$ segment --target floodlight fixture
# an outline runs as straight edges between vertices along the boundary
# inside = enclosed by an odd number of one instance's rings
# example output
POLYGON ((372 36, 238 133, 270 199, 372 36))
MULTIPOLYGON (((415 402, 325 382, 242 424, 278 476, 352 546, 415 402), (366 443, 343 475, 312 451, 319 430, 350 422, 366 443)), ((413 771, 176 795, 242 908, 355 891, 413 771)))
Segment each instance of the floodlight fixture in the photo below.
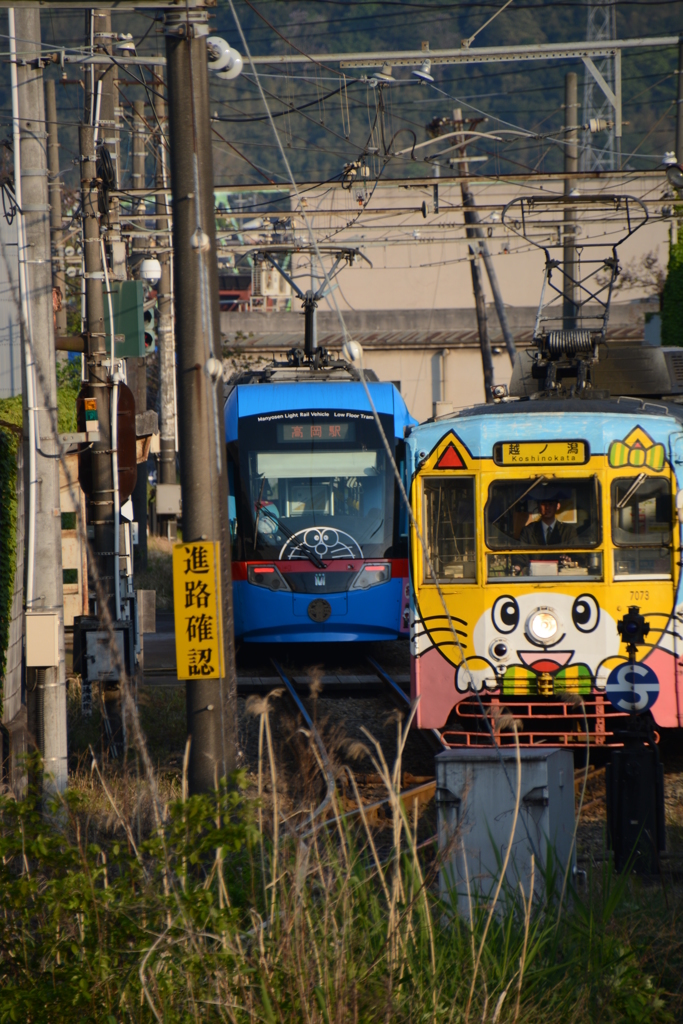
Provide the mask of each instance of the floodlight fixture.
POLYGON ((666 151, 663 157, 662 162, 662 166, 667 167, 673 165, 677 163, 676 155, 674 151, 666 151))

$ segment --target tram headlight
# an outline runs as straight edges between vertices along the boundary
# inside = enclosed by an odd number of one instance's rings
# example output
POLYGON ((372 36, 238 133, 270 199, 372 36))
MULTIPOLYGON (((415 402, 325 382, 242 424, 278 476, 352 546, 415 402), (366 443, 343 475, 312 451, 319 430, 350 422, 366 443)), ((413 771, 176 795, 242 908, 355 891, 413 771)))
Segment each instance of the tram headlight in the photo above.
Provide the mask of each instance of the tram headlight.
POLYGON ((527 622, 527 628, 528 632, 532 638, 542 644, 551 644, 556 637, 560 628, 557 618, 551 610, 547 609, 537 609, 529 618, 527 622))
POLYGON ((350 589, 355 590, 359 589, 364 590, 378 585, 388 581, 391 576, 391 565, 388 563, 374 563, 364 565, 351 584, 350 589))
POLYGON ((247 573, 248 582, 253 585, 274 591, 290 591, 291 589, 287 582, 276 566, 258 564, 248 566, 247 573))

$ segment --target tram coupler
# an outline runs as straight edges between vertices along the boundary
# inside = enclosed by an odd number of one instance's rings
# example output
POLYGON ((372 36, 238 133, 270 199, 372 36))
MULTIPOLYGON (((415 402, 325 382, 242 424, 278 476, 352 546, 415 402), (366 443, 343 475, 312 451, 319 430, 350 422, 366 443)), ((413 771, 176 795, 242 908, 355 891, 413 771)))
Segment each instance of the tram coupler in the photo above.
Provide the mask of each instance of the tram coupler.
MULTIPOLYGON (((608 844, 613 853, 615 869, 619 872, 630 869, 641 875, 655 875, 660 873, 660 854, 665 848, 665 826, 663 772, 650 714, 639 714, 632 712, 625 728, 615 731, 615 740, 623 742, 623 747, 612 750, 610 762, 606 765, 606 795, 608 844)), ((639 645, 644 645, 649 626, 637 606, 630 606, 627 612, 617 624, 618 632, 624 641, 634 667, 639 645)))

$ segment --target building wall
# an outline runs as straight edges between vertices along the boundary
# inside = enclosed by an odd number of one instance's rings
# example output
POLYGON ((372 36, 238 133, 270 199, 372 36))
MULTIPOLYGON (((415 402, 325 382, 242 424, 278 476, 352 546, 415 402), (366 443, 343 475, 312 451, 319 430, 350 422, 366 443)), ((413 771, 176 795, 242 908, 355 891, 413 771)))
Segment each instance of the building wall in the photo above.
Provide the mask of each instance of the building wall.
MULTIPOLYGON (((414 349, 394 351, 365 350, 364 356, 365 366, 375 371, 380 379, 397 383, 410 412, 420 423, 433 415, 434 403, 438 401, 450 403, 455 410, 485 401, 481 355, 479 349, 467 347, 447 350, 414 349)), ((494 357, 495 383, 509 383, 511 372, 511 364, 506 352, 494 357)))

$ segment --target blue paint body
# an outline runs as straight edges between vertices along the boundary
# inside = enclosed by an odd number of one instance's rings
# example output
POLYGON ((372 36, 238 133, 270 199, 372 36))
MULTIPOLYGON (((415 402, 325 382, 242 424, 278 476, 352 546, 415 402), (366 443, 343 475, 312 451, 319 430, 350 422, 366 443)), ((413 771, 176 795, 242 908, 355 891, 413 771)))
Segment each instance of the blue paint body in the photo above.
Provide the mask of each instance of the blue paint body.
MULTIPOLYGON (((407 562, 405 572, 369 589, 320 594, 331 604, 332 614, 325 623, 316 623, 308 616, 308 605, 317 595, 310 593, 275 592, 253 585, 244 578, 233 580, 235 635, 248 643, 292 643, 390 640, 407 635, 407 616, 403 615, 407 604, 407 562)), ((337 382, 255 383, 236 386, 228 396, 224 416, 226 443, 238 442, 239 419, 272 413, 309 410, 373 412, 362 383, 350 380, 337 382)), ((370 382, 368 386, 377 413, 391 417, 394 435, 387 438, 392 447, 403 438, 405 428, 416 425, 397 389, 390 383, 370 382)), ((231 515, 235 515, 234 498, 231 498, 231 515)), ((257 558, 248 560, 244 565, 255 564, 257 558)), ((397 518, 400 510, 396 507, 394 514, 397 518)))
POLYGON ((314 595, 308 594, 274 593, 252 585, 246 581, 236 581, 233 585, 235 616, 235 634, 245 642, 258 643, 294 643, 391 640, 408 633, 399 629, 404 581, 399 577, 366 591, 355 591, 325 595, 332 607, 332 616, 324 623, 314 623, 307 614, 308 604, 314 595))

